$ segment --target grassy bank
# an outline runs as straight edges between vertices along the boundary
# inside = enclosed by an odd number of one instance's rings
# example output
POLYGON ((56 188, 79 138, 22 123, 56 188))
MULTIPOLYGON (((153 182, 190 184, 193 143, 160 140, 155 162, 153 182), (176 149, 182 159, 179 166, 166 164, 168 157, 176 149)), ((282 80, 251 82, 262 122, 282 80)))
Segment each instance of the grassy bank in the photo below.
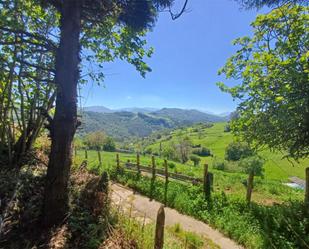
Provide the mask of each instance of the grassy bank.
MULTIPOLYGON (((209 201, 205 200, 201 186, 193 186, 176 182, 170 182, 168 187, 167 202, 168 206, 186 214, 208 223, 217 228, 230 237, 247 248, 252 248, 256 249, 265 248, 306 248, 309 244, 308 232, 309 230, 309 213, 301 201, 291 201, 280 205, 266 206, 253 203, 250 207, 243 200, 235 196, 227 196, 224 192, 220 193, 215 193, 209 201)), ((164 202, 164 182, 160 180, 156 180, 151 186, 151 179, 145 176, 138 177, 135 172, 124 172, 118 173, 112 172, 113 179, 134 189, 144 195, 149 196, 161 202, 164 202)))

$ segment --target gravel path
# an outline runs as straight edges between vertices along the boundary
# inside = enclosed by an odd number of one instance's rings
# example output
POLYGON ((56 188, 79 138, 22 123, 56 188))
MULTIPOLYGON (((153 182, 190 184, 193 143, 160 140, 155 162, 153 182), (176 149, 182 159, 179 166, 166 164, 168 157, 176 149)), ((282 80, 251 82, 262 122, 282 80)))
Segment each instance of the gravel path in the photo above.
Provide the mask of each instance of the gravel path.
MULTIPOLYGON (((151 221, 155 221, 158 209, 162 204, 156 201, 150 201, 149 198, 143 196, 133 192, 132 190, 118 184, 114 183, 111 186, 112 193, 111 196, 113 202, 121 206, 125 211, 130 212, 133 217, 140 218, 146 221, 146 223, 151 221)), ((175 210, 167 207, 165 209, 165 222, 166 226, 172 226, 179 223, 184 230, 193 232, 200 235, 207 237, 220 247, 223 249, 239 249, 244 248, 236 243, 208 225, 191 217, 181 214, 175 210)))

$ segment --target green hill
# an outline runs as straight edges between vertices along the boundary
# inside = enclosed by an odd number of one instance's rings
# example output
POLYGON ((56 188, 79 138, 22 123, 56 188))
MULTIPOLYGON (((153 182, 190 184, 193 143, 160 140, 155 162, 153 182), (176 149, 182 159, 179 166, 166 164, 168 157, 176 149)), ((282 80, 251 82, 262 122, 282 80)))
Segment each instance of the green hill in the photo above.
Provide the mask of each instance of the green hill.
MULTIPOLYGON (((188 136, 194 145, 200 145, 210 149, 214 157, 202 157, 202 163, 207 162, 212 168, 213 161, 217 159, 224 160, 226 146, 235 139, 231 132, 224 132, 225 123, 217 123, 209 128, 202 127, 201 125, 197 125, 172 131, 169 135, 162 136, 161 138, 151 142, 145 149, 151 148, 152 152, 159 153, 160 143, 163 149, 168 146, 170 142, 179 140, 180 137, 188 136)), ((301 161, 298 163, 292 160, 283 159, 283 154, 279 152, 273 152, 266 149, 258 153, 266 160, 265 169, 265 179, 282 179, 287 180, 288 177, 293 176, 297 176, 303 178, 305 177, 305 168, 309 166, 309 159, 301 161)), ((230 163, 232 167, 237 168, 237 163, 230 163)))
POLYGON ((152 132, 167 129, 174 129, 178 127, 186 126, 201 122, 205 123, 219 122, 225 120, 224 117, 208 114, 195 110, 187 110, 172 108, 165 108, 158 111, 147 113, 122 111, 118 112, 106 113, 90 111, 82 112, 82 126, 78 134, 86 134, 90 132, 101 130, 105 131, 109 135, 120 141, 131 139, 134 137, 145 137, 151 134, 152 132))

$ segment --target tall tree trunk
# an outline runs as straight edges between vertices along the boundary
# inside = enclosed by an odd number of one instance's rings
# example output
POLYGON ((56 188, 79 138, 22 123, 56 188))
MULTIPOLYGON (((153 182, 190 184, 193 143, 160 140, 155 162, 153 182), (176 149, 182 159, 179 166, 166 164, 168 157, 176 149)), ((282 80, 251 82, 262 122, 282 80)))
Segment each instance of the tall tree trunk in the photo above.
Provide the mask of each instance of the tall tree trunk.
POLYGON ((79 39, 81 28, 81 15, 80 1, 72 0, 64 0, 61 15, 61 22, 60 31, 61 29, 60 44, 57 52, 56 63, 56 74, 57 94, 55 115, 51 127, 51 135, 52 141, 49 164, 47 174, 47 180, 45 188, 44 209, 44 225, 49 227, 61 223, 68 212, 68 184, 70 169, 72 161, 72 143, 77 124, 77 84, 79 77, 79 71, 78 66, 80 61, 79 56, 80 48, 79 39))

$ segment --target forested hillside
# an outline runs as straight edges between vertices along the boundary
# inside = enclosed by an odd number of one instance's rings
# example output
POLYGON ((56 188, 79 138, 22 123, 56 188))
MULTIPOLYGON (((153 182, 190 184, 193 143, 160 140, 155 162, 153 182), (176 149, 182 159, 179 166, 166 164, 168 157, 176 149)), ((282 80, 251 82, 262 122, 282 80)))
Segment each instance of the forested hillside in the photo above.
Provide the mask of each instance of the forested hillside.
POLYGON ((90 111, 83 112, 81 113, 82 117, 82 126, 78 133, 82 135, 95 131, 103 131, 118 140, 122 141, 134 137, 144 137, 149 135, 155 131, 174 128, 191 125, 199 122, 208 123, 218 122, 226 120, 228 118, 205 113, 195 110, 187 110, 172 108, 165 108, 158 111, 147 113, 138 113, 123 111, 108 113, 90 111))

